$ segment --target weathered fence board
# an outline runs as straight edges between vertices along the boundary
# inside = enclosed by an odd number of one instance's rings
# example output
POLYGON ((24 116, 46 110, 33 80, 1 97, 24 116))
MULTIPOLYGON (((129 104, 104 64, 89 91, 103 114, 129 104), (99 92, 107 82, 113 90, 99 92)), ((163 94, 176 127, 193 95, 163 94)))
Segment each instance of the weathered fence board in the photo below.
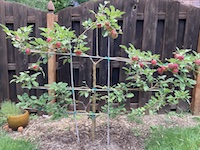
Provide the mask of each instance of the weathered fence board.
MULTIPOLYGON (((7 51, 6 37, 5 33, 1 30, 0 31, 0 54, 1 52, 0 59, 1 60, 0 67, 1 72, 0 77, 0 87, 1 85, 0 91, 0 95, 1 101, 5 98, 9 98, 9 88, 8 84, 9 86, 8 75, 8 68, 7 51)), ((0 23, 5 25, 5 6, 3 1, 0 1, 0 23)))
MULTIPOLYGON (((11 40, 9 39, 6 40, 7 50, 5 49, 7 52, 7 62, 8 60, 7 64, 8 68, 7 67, 8 79, 9 80, 8 83, 10 81, 15 73, 15 50, 11 43, 11 40)), ((10 84, 6 83, 8 84, 4 86, 9 88, 9 96, 7 98, 9 98, 14 101, 16 101, 16 84, 10 84)), ((8 16, 13 16, 13 10, 11 5, 9 4, 11 3, 4 3, 5 9, 5 15, 7 19, 8 17, 8 16)), ((11 22, 11 19, 9 23, 5 20, 6 24, 6 25, 8 28, 13 30, 14 29, 13 22, 13 17, 11 22)), ((6 97, 3 97, 4 100, 6 97)), ((4 56, 3 54, 2 56, 4 56)), ((10 18, 12 17, 9 17, 10 18)))
POLYGON ((184 44, 184 48, 189 49, 197 50, 198 40, 199 32, 198 34, 200 24, 200 20, 196 17, 200 15, 200 10, 199 8, 191 7, 187 10, 186 26, 185 29, 184 44))
MULTIPOLYGON (((61 62, 63 61, 58 59, 58 68, 57 81, 61 81, 65 82, 70 83, 70 64, 68 63, 64 64, 61 62)), ((70 8, 62 9, 64 10, 59 11, 58 16, 58 23, 62 26, 64 26, 68 28, 72 26, 72 17, 67 17, 70 16, 71 16, 72 12, 71 6, 70 8)))
MULTIPOLYGON (((27 8, 25 6, 15 3, 15 4, 11 6, 13 6, 12 10, 13 8, 14 24, 14 30, 16 30, 20 27, 23 27, 27 25, 27 8)), ((16 69, 16 73, 18 76, 20 72, 26 70, 27 70, 28 66, 28 56, 23 54, 24 53, 19 52, 16 48, 15 50, 15 59, 16 69)), ((16 86, 16 91, 17 95, 20 94, 22 94, 24 91, 21 87, 20 83, 19 85, 18 83, 16 86)))
POLYGON ((172 53, 172 52, 176 50, 177 35, 178 29, 179 10, 180 3, 179 3, 175 1, 169 1, 167 4, 166 16, 165 25, 164 42, 164 46, 162 54, 161 54, 164 61, 164 58, 169 58, 173 56, 172 53))
MULTIPOLYGON (((158 14, 158 9, 159 1, 157 0, 153 0, 155 1, 146 1, 144 13, 144 22, 143 37, 142 46, 141 50, 144 51, 150 50, 153 53, 155 53, 156 43, 156 37, 158 14)), ((141 91, 140 93, 139 91, 139 106, 143 106, 149 100, 151 96, 151 92, 145 92, 141 91)))

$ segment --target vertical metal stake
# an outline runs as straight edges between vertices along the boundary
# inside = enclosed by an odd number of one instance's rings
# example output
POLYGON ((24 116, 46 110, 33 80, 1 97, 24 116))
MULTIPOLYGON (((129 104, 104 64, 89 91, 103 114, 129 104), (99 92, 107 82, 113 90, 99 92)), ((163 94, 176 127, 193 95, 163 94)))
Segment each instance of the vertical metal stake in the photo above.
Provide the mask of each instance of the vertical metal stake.
POLYGON ((76 105, 75 95, 74 86, 73 71, 73 62, 72 51, 70 48, 70 65, 71 79, 72 94, 73 99, 74 109, 74 118, 76 126, 76 131, 78 143, 80 143, 79 133, 78 124, 76 117, 77 114, 76 105))
POLYGON ((110 145, 110 101, 109 103, 110 97, 110 37, 108 37, 108 55, 107 53, 108 59, 108 72, 107 76, 108 74, 107 79, 107 84, 108 92, 107 90, 108 97, 107 104, 108 102, 108 106, 107 110, 108 108, 107 117, 107 145, 110 145))

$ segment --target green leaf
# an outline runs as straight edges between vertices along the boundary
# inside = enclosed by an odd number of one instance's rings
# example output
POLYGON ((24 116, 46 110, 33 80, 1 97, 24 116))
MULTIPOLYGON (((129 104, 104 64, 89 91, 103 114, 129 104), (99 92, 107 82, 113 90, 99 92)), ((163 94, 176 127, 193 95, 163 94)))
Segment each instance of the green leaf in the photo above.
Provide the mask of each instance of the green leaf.
POLYGON ((144 91, 146 91, 150 88, 146 85, 144 85, 143 88, 144 91))
POLYGON ((188 78, 187 77, 187 82, 191 84, 191 85, 195 85, 196 83, 196 81, 192 79, 188 78))
POLYGON ((63 65, 67 63, 69 59, 64 59, 63 61, 63 65))
POLYGON ((23 101, 23 97, 21 95, 17 95, 17 97, 19 101, 23 101))
POLYGON ((16 79, 13 79, 9 82, 12 83, 16 81, 16 79))
POLYGON ((35 96, 31 96, 31 99, 37 99, 37 97, 35 96))
POLYGON ((108 35, 108 32, 105 30, 102 31, 102 36, 105 37, 109 36, 108 35))
POLYGON ((40 86, 39 85, 39 83, 35 81, 33 81, 32 84, 36 87, 40 86))
POLYGON ((89 92, 85 92, 84 95, 86 98, 89 96, 89 92))
POLYGON ((105 6, 106 5, 110 3, 110 1, 104 1, 105 6))
POLYGON ((121 48, 125 50, 127 50, 127 47, 124 45, 120 45, 121 48))
POLYGON ((31 84, 28 84, 27 87, 29 90, 33 87, 32 86, 31 84))
POLYGON ((97 14, 92 10, 90 10, 88 11, 94 14, 97 14))
POLYGON ((127 93, 126 96, 127 98, 131 98, 135 96, 134 95, 133 93, 127 93))

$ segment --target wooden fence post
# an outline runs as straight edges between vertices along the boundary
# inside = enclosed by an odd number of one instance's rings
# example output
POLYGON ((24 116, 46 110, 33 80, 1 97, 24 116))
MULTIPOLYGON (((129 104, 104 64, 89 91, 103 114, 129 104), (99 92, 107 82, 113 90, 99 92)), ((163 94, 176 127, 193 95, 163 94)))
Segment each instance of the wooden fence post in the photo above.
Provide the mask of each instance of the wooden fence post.
MULTIPOLYGON (((196 84, 193 90, 192 100, 191 107, 193 115, 200 115, 200 74, 198 74, 196 78, 196 84)), ((199 32, 198 43, 197 52, 200 53, 200 30, 199 32)), ((200 73, 200 68, 198 70, 200 73)))
MULTIPOLYGON (((56 82, 56 55, 53 55, 48 61, 48 84, 50 84, 54 82, 56 82)), ((48 11, 47 16, 47 28, 52 29, 54 25, 55 20, 55 16, 54 12, 55 8, 53 2, 50 0, 47 7, 48 11)), ((55 99, 50 102, 54 103, 55 101, 55 99)), ((51 92, 53 91, 49 91, 49 93, 51 92)), ((49 51, 51 51, 50 49, 49 51)))

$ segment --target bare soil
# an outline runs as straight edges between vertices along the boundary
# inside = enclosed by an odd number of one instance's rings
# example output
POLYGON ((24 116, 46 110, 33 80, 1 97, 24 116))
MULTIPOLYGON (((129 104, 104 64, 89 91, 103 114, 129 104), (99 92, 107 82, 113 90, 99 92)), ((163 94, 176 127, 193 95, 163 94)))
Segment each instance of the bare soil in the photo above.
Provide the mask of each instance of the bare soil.
POLYGON ((105 115, 101 114, 97 117, 96 128, 96 140, 92 143, 91 136, 91 119, 87 116, 78 116, 78 123, 80 139, 80 143, 78 145, 75 128, 75 123, 72 117, 67 118, 63 118, 59 120, 52 120, 47 117, 42 116, 35 119, 31 119, 29 124, 22 133, 15 131, 8 133, 14 138, 24 138, 31 141, 35 142, 38 146, 38 150, 144 150, 144 143, 150 134, 151 128, 159 126, 170 127, 179 126, 184 127, 197 125, 198 122, 194 120, 194 116, 188 115, 184 115, 183 117, 166 115, 147 115, 141 118, 141 120, 135 120, 134 122, 130 122, 126 116, 120 116, 114 119, 110 119, 110 144, 111 145, 107 146, 107 119, 105 115))

